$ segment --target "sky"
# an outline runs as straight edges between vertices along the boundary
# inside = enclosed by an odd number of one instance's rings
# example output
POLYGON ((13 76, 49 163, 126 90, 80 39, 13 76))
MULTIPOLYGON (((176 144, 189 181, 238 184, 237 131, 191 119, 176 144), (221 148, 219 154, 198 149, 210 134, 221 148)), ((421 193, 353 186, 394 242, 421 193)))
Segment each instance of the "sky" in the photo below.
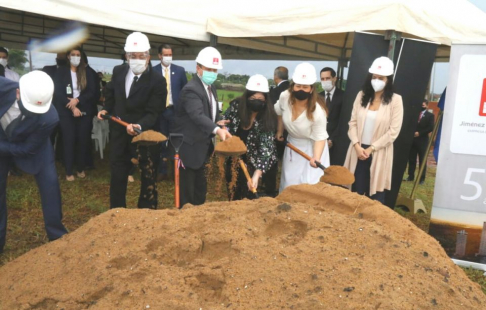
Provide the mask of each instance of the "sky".
MULTIPOLYGON (((273 70, 278 66, 286 66, 291 74, 300 61, 271 61, 267 60, 263 61, 251 60, 223 60, 223 65, 224 69, 219 72, 224 73, 248 75, 261 74, 269 78, 273 78, 273 70)), ((447 84, 448 79, 449 63, 435 63, 431 76, 431 90, 435 93, 442 93, 447 84)), ((112 59, 89 57, 89 63, 96 71, 111 72, 114 66, 120 64, 120 59, 112 59)), ((50 65, 55 63, 55 54, 43 53, 33 53, 32 60, 34 67, 40 68, 46 65, 50 65)), ((174 64, 182 66, 189 72, 195 72, 195 61, 177 61, 177 55, 173 55, 174 60, 174 64)), ((324 67, 331 67, 337 70, 337 62, 325 61, 311 61, 318 71, 324 67)), ((475 5, 486 12, 486 0, 468 0, 475 5)), ((345 79, 347 76, 347 68, 345 68, 344 73, 345 79)), ((151 62, 155 65, 159 63, 159 60, 151 62)))

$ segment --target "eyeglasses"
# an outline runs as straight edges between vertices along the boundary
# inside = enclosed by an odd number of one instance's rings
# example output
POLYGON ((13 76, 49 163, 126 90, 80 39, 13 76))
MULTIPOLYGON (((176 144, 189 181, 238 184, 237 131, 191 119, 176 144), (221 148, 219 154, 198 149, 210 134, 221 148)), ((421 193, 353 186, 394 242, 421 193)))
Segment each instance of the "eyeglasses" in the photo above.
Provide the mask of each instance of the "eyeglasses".
POLYGON ((135 59, 146 60, 149 56, 149 54, 147 53, 127 53, 128 58, 131 59, 135 59))

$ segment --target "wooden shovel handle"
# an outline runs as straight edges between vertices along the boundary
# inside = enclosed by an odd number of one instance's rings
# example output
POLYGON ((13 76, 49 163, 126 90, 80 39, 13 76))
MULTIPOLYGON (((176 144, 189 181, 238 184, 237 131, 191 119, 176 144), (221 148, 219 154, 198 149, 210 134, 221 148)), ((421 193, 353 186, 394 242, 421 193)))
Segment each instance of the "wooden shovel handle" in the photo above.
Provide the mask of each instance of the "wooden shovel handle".
MULTIPOLYGON (((129 124, 126 122, 125 122, 118 118, 108 114, 102 115, 102 118, 107 119, 108 119, 117 123, 125 127, 126 128, 129 124)), ((139 128, 133 127, 133 129, 137 134, 141 134, 142 132, 139 128)))
MULTIPOLYGON (((311 157, 293 145, 289 142, 287 140, 286 145, 288 147, 303 157, 309 161, 312 159, 311 157)), ((319 161, 315 161, 316 166, 322 169, 323 170, 325 170, 325 168, 319 161)))
MULTIPOLYGON (((251 184, 251 180, 252 181, 248 171, 245 164, 242 159, 238 159, 240 166, 244 173, 248 182, 251 184)), ((251 191, 255 194, 257 193, 257 191, 252 185, 251 187, 251 191)))

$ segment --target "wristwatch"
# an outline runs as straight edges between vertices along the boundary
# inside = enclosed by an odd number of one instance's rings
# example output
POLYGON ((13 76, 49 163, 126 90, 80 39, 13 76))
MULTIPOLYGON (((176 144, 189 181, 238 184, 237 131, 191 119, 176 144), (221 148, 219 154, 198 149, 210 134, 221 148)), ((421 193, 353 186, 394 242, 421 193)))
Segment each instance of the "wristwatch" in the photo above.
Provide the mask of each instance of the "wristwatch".
POLYGON ((372 151, 371 153, 373 154, 375 152, 375 148, 372 144, 370 147, 371 147, 372 151))

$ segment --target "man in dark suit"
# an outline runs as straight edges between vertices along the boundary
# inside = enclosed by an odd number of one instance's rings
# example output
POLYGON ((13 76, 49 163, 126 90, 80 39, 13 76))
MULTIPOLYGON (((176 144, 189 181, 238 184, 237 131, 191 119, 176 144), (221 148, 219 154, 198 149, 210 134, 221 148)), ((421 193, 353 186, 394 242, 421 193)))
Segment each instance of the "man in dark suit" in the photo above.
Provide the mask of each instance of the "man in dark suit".
POLYGON ((110 140, 111 148, 110 153, 111 171, 110 194, 110 208, 126 207, 126 194, 129 172, 132 166, 131 158, 138 157, 141 174, 141 189, 137 207, 156 209, 157 205, 156 174, 155 159, 159 154, 159 145, 140 145, 136 146, 131 143, 133 137, 137 134, 134 130, 135 127, 144 131, 157 128, 156 123, 158 116, 164 111, 167 92, 167 88, 165 80, 160 74, 156 73, 150 65, 150 45, 147 37, 139 32, 134 32, 127 37, 125 48, 128 63, 114 67, 112 79, 107 85, 105 106, 103 110, 98 113, 98 118, 102 120, 102 114, 111 114, 119 117, 129 124, 126 129, 117 124, 110 124, 110 140))
POLYGON ((335 86, 337 78, 335 70, 329 67, 325 67, 320 71, 320 75, 321 83, 323 90, 320 94, 325 101, 328 109, 327 126, 327 131, 329 136, 328 141, 329 150, 330 156, 330 161, 331 165, 336 165, 336 163, 340 161, 335 158, 333 146, 333 141, 337 136, 338 132, 337 131, 341 110, 344 93, 341 89, 339 89, 335 86))
MULTIPOLYGON (((424 160, 428 160, 425 157, 427 151, 427 147, 429 142, 429 134, 433 131, 434 125, 434 114, 428 111, 427 112, 428 105, 428 101, 424 100, 422 104, 422 110, 418 117, 418 121, 412 145, 409 156, 408 177, 405 181, 414 181, 414 175, 417 163, 417 154, 419 158, 419 167, 421 166, 424 160)), ((420 179, 420 184, 424 184, 426 173, 426 164, 420 179)))
MULTIPOLYGON (((171 46, 167 44, 163 44, 158 47, 158 54, 161 64, 154 66, 154 70, 164 76, 167 83, 167 89, 168 93, 166 103, 165 102, 166 110, 161 115, 159 119, 160 128, 160 132, 169 138, 170 130, 170 124, 174 117, 174 108, 178 102, 180 93, 182 89, 187 83, 186 73, 183 67, 178 66, 172 63, 172 50, 171 46)), ((163 180, 168 178, 167 164, 169 153, 166 144, 161 144, 161 160, 158 173, 157 180, 163 180)))
POLYGON ((199 206, 205 202, 207 190, 207 182, 205 172, 205 165, 214 149, 212 138, 217 134, 223 141, 231 136, 226 129, 219 128, 216 124, 223 125, 225 121, 219 122, 220 118, 218 111, 218 105, 216 89, 211 86, 217 77, 217 70, 222 68, 222 61, 220 53, 214 47, 207 47, 200 51, 196 59, 197 64, 196 68, 197 74, 182 90, 179 101, 175 108, 175 117, 171 127, 171 133, 183 133, 183 143, 180 149, 180 157, 184 167, 180 171, 180 206, 189 203, 199 206))
MULTIPOLYGON (((288 80, 288 69, 282 66, 278 66, 274 71, 274 81, 277 86, 270 88, 270 99, 273 105, 278 101, 281 93, 289 88, 290 83, 288 80)), ((276 184, 277 184, 278 164, 279 163, 275 163, 262 177, 262 183, 266 196, 274 197, 278 194, 276 184)), ((285 144, 283 142, 277 141, 277 155, 279 160, 282 160, 285 148, 285 144)), ((287 136, 287 131, 284 131, 284 138, 288 137, 287 136)))
POLYGON ((19 83, 0 77, 0 201, 0 253, 2 252, 6 241, 7 211, 6 199, 7 177, 10 165, 13 161, 18 168, 29 174, 34 175, 40 193, 46 231, 49 240, 56 240, 68 232, 62 223, 61 194, 55 165, 53 149, 49 139, 50 134, 59 121, 57 112, 52 103, 54 88, 53 80, 45 73, 41 71, 34 71, 25 75, 20 79, 19 83))

